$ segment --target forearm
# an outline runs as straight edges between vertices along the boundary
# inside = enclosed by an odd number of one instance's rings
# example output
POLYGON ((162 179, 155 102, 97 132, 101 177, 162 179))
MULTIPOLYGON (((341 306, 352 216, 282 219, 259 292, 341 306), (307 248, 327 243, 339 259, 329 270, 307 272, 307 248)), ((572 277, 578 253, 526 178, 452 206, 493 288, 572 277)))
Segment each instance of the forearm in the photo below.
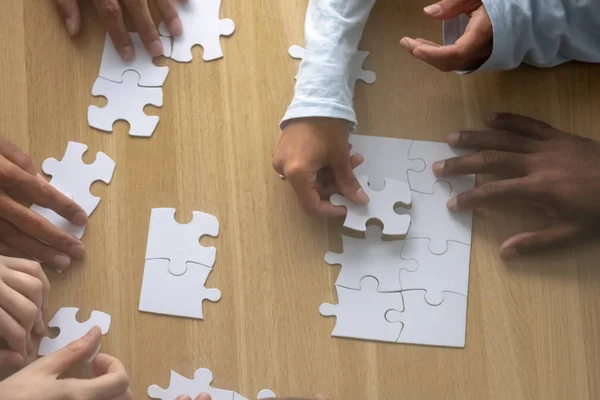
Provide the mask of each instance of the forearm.
POLYGON ((376 0, 309 0, 305 23, 305 53, 297 77, 294 97, 282 121, 282 126, 290 119, 306 117, 329 117, 350 120, 352 127, 357 123, 352 102, 352 94, 348 84, 348 80, 351 68, 351 61, 355 54, 367 19, 376 0))

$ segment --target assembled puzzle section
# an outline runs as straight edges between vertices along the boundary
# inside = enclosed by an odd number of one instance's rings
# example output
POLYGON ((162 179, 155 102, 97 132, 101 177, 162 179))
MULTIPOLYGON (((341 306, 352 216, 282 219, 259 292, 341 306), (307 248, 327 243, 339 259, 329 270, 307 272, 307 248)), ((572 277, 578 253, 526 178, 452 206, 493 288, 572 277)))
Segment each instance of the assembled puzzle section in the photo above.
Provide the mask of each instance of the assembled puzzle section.
MULTIPOLYGON (((209 61, 221 58, 223 54, 220 42, 220 36, 228 36, 234 33, 235 27, 234 22, 230 19, 220 19, 220 12, 221 0, 189 0, 185 2, 176 2, 176 7, 183 27, 183 31, 181 35, 173 37, 173 47, 171 58, 179 62, 192 62, 192 49, 195 45, 199 45, 203 47, 203 61, 209 61)), ((160 34, 164 36, 171 36, 163 21, 159 27, 160 34)))
MULTIPOLYGON (((103 152, 98 152, 95 161, 91 164, 86 164, 83 160, 83 155, 88 151, 88 146, 84 144, 75 142, 69 142, 61 162, 51 157, 47 159, 42 163, 42 170, 52 177, 49 183, 59 191, 74 201, 90 216, 98 206, 100 199, 89 192, 91 185, 98 180, 107 184, 111 182, 116 166, 114 161, 103 152)), ((52 210, 33 204, 30 209, 42 216, 62 230, 80 239, 84 235, 85 226, 78 226, 71 223, 52 210)))

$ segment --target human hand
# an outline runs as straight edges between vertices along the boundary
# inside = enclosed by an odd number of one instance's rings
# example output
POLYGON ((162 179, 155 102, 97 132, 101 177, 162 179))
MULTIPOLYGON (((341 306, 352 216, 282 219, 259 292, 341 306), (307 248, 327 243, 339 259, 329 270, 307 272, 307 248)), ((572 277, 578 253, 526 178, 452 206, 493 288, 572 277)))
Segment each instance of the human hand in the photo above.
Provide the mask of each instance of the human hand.
POLYGON ((0 256, 0 335, 8 344, 10 350, 0 350, 0 366, 6 365, 21 366, 28 363, 28 351, 33 345, 31 337, 32 332, 38 335, 44 334, 45 327, 42 317, 42 308, 46 303, 50 289, 50 284, 39 263, 28 260, 4 257, 0 256))
POLYGON ((84 210, 49 184, 46 180, 38 176, 29 157, 7 141, 0 139, 0 254, 26 258, 32 257, 39 261, 61 270, 67 268, 71 262, 71 258, 80 259, 85 256, 85 249, 81 241, 58 228, 44 218, 28 208, 33 203, 52 210, 76 225, 83 226, 87 223, 87 216, 84 210))
POLYGON ((443 46, 425 39, 404 37, 400 42, 401 46, 417 58, 443 71, 472 70, 482 65, 491 55, 493 47, 493 30, 491 21, 485 7, 480 0, 443 0, 424 8, 425 15, 437 20, 446 20, 454 18, 465 13, 470 19, 464 33, 454 44, 443 46))
MULTIPOLYGON (((124 8, 131 16, 147 50, 154 58, 163 54, 163 46, 149 9, 148 0, 93 0, 94 5, 112 40, 117 51, 125 61, 131 61, 135 55, 130 37, 124 21, 124 8)), ((55 0, 57 6, 70 36, 77 36, 81 28, 81 15, 79 7, 79 0, 55 0)), ((171 34, 176 36, 181 34, 183 30, 182 24, 175 6, 175 1, 189 1, 187 0, 155 0, 161 19, 171 34)))
POLYGON ((455 148, 476 148, 484 151, 435 163, 432 170, 441 177, 447 176, 482 173, 508 176, 503 179, 483 184, 471 191, 461 193, 449 200, 448 206, 451 211, 460 211, 513 201, 541 206, 552 220, 552 226, 542 231, 522 232, 506 240, 501 246, 501 257, 510 258, 536 251, 552 248, 575 241, 585 233, 596 235, 600 232, 600 143, 561 131, 543 122, 527 117, 502 113, 494 116, 488 123, 492 131, 469 131, 450 134, 447 142, 455 148))
MULTIPOLYGON (((212 400, 212 398, 209 394, 205 393, 201 393, 196 397, 193 400, 212 400)), ((310 400, 312 399, 291 398, 275 398, 271 399, 263 399, 266 400, 310 400)), ((175 399, 177 400, 191 400, 193 399, 191 397, 187 396, 183 395, 185 396, 180 396, 175 399)), ((316 398, 311 400, 327 400, 326 398, 319 396, 316 398)))
POLYGON ((340 119, 315 117, 292 120, 286 124, 272 160, 273 168, 290 183, 303 207, 309 214, 333 217, 345 215, 347 208, 333 206, 328 200, 331 195, 338 192, 348 199, 358 204, 368 204, 369 198, 354 175, 353 169, 363 162, 362 156, 357 154, 350 156, 348 122, 340 119))
POLYGON ((71 343, 66 347, 46 357, 41 358, 30 365, 0 383, 0 400, 36 400, 40 399, 51 400, 77 399, 84 400, 132 400, 132 394, 129 388, 129 379, 126 371, 122 363, 113 357, 103 354, 98 354, 92 362, 93 379, 58 379, 60 375, 76 364, 82 363, 94 353, 102 335, 99 327, 95 327, 83 337, 71 343))

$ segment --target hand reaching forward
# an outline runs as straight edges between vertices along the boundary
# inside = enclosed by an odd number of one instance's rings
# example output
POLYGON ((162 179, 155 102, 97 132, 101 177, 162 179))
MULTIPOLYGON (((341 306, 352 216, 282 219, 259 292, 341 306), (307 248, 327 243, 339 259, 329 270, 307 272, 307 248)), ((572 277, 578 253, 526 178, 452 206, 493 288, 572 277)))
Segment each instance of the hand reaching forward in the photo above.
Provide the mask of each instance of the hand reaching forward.
POLYGON ((340 193, 349 200, 359 204, 367 204, 369 200, 367 195, 353 173, 353 169, 363 162, 363 157, 357 154, 350 156, 348 122, 340 119, 313 117, 293 120, 285 125, 272 161, 273 168, 290 183, 303 207, 308 214, 332 217, 345 215, 347 208, 333 206, 328 199, 333 193, 340 193))
POLYGON ((438 20, 448 20, 465 13, 470 19, 464 33, 454 44, 445 46, 420 38, 415 39, 406 37, 401 40, 400 44, 415 57, 443 71, 472 70, 482 65, 491 55, 493 47, 493 30, 490 18, 481 0, 442 0, 435 4, 425 7, 424 12, 429 17, 438 20))
POLYGON ((0 383, 0 400, 63 400, 68 399, 91 400, 131 400, 132 396, 129 386, 129 379, 123 364, 113 357, 103 354, 98 354, 92 362, 93 379, 59 379, 60 375, 72 367, 83 362, 95 352, 102 335, 99 327, 94 327, 86 336, 71 343, 66 347, 46 357, 41 358, 30 365, 0 383))
MULTIPOLYGON (((212 398, 209 394, 205 393, 201 393, 192 400, 213 400, 212 399, 212 398)), ((291 398, 287 397, 289 398, 284 398, 264 399, 267 400, 310 400, 312 399, 291 398)), ((191 397, 187 396, 183 395, 185 396, 180 396, 175 400, 191 400, 193 399, 191 397)), ((319 396, 316 398, 311 400, 328 400, 323 397, 319 396)))
POLYGON ((527 117, 510 114, 497 114, 487 124, 493 129, 489 131, 469 131, 450 134, 447 142, 455 148, 475 148, 483 151, 435 163, 432 170, 442 177, 447 176, 484 173, 506 176, 506 178, 484 184, 471 191, 462 193, 449 200, 448 206, 453 212, 509 202, 516 202, 541 206, 553 220, 552 226, 542 231, 520 233, 506 240, 501 247, 501 255, 506 258, 555 247, 575 241, 584 234, 595 235, 600 234, 600 143, 592 140, 561 131, 543 122, 527 117))
MULTIPOLYGON (((129 61, 134 57, 134 52, 128 31, 124 21, 124 11, 128 12, 133 19, 138 32, 148 52, 155 58, 163 54, 163 45, 159 38, 158 32, 151 15, 148 0, 92 0, 94 5, 112 40, 116 49, 125 61, 129 61)), ((55 0, 68 32, 71 37, 77 36, 81 28, 81 15, 79 7, 79 0, 55 0)), ((154 0, 159 12, 167 28, 172 35, 180 35, 183 30, 175 5, 175 1, 189 1, 187 0, 154 0)))

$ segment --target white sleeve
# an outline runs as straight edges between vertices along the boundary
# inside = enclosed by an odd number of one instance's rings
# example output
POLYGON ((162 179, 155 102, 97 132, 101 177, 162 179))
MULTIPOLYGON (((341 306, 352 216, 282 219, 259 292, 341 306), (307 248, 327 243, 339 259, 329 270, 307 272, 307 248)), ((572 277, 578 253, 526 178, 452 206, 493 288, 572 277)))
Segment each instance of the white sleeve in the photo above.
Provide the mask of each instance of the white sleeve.
POLYGON ((353 128, 356 124, 356 116, 353 108, 352 95, 348 83, 351 66, 351 61, 356 53, 366 21, 376 0, 309 0, 305 23, 305 50, 296 81, 294 97, 281 122, 281 128, 288 120, 305 117, 328 117, 348 120, 353 128))

